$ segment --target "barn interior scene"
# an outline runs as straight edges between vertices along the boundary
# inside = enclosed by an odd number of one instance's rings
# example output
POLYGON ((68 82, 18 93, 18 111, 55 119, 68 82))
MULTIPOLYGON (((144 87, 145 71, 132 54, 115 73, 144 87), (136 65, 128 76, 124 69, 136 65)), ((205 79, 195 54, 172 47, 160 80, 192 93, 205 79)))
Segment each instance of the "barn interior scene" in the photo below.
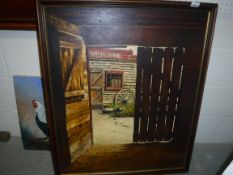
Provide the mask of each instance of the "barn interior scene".
MULTIPOLYGON (((136 165, 140 168, 152 166, 150 158, 144 162, 138 161, 132 158, 135 152, 144 156, 150 157, 151 151, 156 155, 162 152, 157 152, 155 148, 164 150, 163 154, 168 156, 174 152, 171 148, 171 152, 167 151, 172 145, 164 145, 173 141, 175 119, 174 112, 178 109, 179 97, 175 92, 181 88, 183 67, 182 62, 185 49, 176 47, 172 48, 159 47, 149 48, 130 45, 113 47, 101 46, 91 46, 87 47, 82 37, 78 35, 74 35, 60 30, 59 35, 60 57, 61 73, 65 97, 66 109, 66 123, 71 161, 81 172, 92 171, 108 171, 109 167, 100 165, 92 167, 92 164, 99 163, 99 161, 107 161, 110 155, 114 164, 109 165, 111 169, 122 170, 135 169, 129 165, 136 165), (127 166, 117 163, 122 156, 126 157, 128 162, 127 166), (158 113, 160 107, 164 107, 167 116, 163 116, 158 113), (174 85, 170 87, 169 84, 175 77, 174 85), (165 75, 165 81, 162 81, 159 77, 165 75), (166 109, 169 104, 172 110, 166 109), (142 59, 148 60, 142 63, 142 59), (92 159, 93 156, 99 158, 92 159), (151 92, 159 92, 154 94, 151 92), (134 106, 138 106, 137 110, 134 106)), ((153 161, 159 159, 156 157, 152 157, 153 161)))
MULTIPOLYGON (((47 20, 48 26, 52 26, 48 31, 52 34, 56 33, 60 55, 59 62, 65 101, 65 122, 59 125, 64 126, 63 130, 67 137, 67 147, 64 146, 65 152, 68 148, 70 165, 63 173, 119 172, 130 171, 137 172, 145 169, 150 170, 158 169, 183 168, 188 154, 184 152, 189 144, 191 120, 184 117, 191 116, 195 96, 187 92, 195 89, 194 86, 185 86, 186 84, 191 85, 198 76, 191 71, 186 60, 186 47, 174 37, 183 34, 187 41, 197 38, 195 35, 190 38, 180 31, 173 33, 168 30, 160 29, 152 26, 145 28, 143 19, 133 20, 129 24, 119 16, 112 16, 117 10, 117 14, 128 13, 127 8, 110 8, 104 15, 103 21, 99 20, 98 13, 101 13, 101 6, 93 11, 92 7, 80 17, 78 12, 82 13, 84 9, 74 8, 64 9, 64 13, 71 14, 66 16, 60 15, 56 10, 51 8, 47 20), (182 112, 184 105, 188 105, 188 110, 182 112), (84 17, 91 20, 85 22, 84 17), (128 26, 115 25, 120 23, 128 26), (192 79, 188 78, 192 74, 192 79)), ((142 9, 142 13, 148 14, 148 10, 142 9)), ((176 24, 171 21, 171 25, 176 24)))

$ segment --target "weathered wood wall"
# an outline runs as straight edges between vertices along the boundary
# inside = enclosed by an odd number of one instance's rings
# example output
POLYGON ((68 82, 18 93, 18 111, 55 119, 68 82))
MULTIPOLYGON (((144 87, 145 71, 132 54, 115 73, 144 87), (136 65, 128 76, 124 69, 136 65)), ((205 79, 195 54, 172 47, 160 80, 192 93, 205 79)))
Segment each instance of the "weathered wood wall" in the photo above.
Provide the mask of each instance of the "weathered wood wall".
POLYGON ((97 60, 93 58, 89 58, 89 64, 90 70, 97 68, 95 67, 102 68, 103 72, 103 81, 102 88, 103 100, 102 104, 105 106, 105 105, 109 105, 113 104, 113 102, 115 95, 117 92, 118 91, 105 90, 105 71, 122 71, 123 73, 123 84, 122 88, 127 88, 131 89, 135 91, 136 85, 136 59, 135 61, 109 60, 101 60, 99 59, 97 60))

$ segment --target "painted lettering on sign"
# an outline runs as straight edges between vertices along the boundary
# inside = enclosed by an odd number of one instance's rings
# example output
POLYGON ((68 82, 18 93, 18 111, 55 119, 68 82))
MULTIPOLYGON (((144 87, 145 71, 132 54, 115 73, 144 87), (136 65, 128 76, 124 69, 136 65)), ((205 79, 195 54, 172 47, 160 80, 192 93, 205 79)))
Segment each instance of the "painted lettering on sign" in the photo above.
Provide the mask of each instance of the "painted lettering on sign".
POLYGON ((110 49, 101 49, 91 48, 93 49, 89 49, 88 52, 89 58, 94 59, 106 59, 123 60, 136 60, 136 55, 133 55, 133 51, 132 50, 110 49))

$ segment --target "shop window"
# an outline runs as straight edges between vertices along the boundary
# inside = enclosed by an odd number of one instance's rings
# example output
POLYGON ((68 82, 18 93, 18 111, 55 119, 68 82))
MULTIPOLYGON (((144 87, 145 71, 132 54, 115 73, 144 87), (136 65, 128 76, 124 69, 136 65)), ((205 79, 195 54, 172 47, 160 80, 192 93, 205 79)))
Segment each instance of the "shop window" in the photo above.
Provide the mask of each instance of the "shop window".
POLYGON ((122 88, 123 80, 123 72, 119 71, 106 71, 105 74, 105 90, 120 90, 122 88))

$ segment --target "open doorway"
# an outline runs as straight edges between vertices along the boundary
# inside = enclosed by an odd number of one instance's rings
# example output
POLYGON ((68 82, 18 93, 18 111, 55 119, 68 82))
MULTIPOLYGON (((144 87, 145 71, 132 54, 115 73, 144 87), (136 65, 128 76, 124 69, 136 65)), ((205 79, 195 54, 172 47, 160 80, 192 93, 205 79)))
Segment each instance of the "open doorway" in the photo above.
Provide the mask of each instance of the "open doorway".
POLYGON ((93 132, 93 139, 94 145, 123 144, 128 144, 133 142, 133 130, 135 103, 136 79, 137 59, 137 46, 128 45, 126 46, 113 46, 115 47, 103 46, 100 47, 96 46, 87 48, 89 64, 90 79, 91 99, 92 112, 93 132))
MULTIPOLYGON (((183 65, 184 60, 185 48, 181 47, 149 47, 132 45, 116 46, 98 46, 86 45, 83 39, 80 35, 71 34, 67 32, 60 31, 60 60, 62 83, 64 91, 66 116, 66 124, 71 161, 76 163, 89 162, 89 158, 96 156, 97 152, 103 159, 108 158, 104 155, 112 155, 124 149, 123 158, 127 153, 130 158, 129 149, 142 150, 143 156, 149 147, 153 150, 156 156, 159 152, 160 147, 165 148, 165 143, 169 147, 169 143, 173 144, 178 139, 174 139, 176 123, 176 117, 179 111, 180 105, 180 93, 182 89, 183 65), (159 146, 158 150, 152 149, 159 146), (164 143, 163 146, 156 143, 164 143), (82 160, 88 155, 88 159, 82 160)), ((113 160, 117 162, 118 158, 113 160)), ((146 161, 150 162, 150 158, 146 161)), ((142 163, 136 162, 140 165, 142 163)))
MULTIPOLYGON (((173 149, 173 139, 175 120, 175 113, 179 107, 179 92, 182 84, 184 48, 172 47, 150 47, 134 46, 130 45, 113 47, 99 46, 86 46, 84 41, 81 36, 62 32, 60 34, 60 61, 63 84, 65 90, 66 116, 66 125, 72 166, 80 172, 109 172, 113 169, 117 171, 136 171, 145 169, 152 169, 154 165, 150 162, 163 163, 167 166, 173 161, 172 155, 181 156, 178 148, 173 149), (162 161, 158 158, 161 153, 170 159, 168 164, 165 159, 162 161), (135 159, 135 153, 144 160, 135 159), (118 162, 127 159, 127 164, 122 161, 118 162)), ((182 158, 177 164, 181 164, 182 158)))

